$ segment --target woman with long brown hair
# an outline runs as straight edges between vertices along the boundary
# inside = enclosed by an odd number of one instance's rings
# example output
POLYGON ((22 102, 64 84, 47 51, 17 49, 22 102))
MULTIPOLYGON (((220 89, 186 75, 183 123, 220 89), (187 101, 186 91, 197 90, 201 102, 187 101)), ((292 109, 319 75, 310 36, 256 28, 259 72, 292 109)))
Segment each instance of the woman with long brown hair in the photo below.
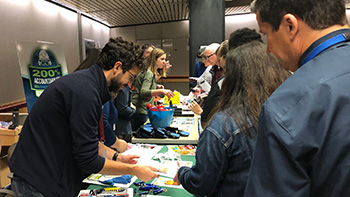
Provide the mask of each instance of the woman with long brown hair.
POLYGON ((197 196, 243 196, 245 187, 248 177, 252 154, 254 150, 254 143, 258 128, 258 119, 261 107, 266 100, 283 81, 288 78, 289 73, 281 68, 276 58, 271 54, 266 51, 266 45, 258 41, 252 41, 230 51, 227 56, 225 70, 225 78, 222 85, 222 94, 218 104, 212 114, 207 126, 200 136, 196 154, 196 164, 192 168, 186 167, 180 167, 177 175, 174 180, 181 183, 186 190, 197 196))

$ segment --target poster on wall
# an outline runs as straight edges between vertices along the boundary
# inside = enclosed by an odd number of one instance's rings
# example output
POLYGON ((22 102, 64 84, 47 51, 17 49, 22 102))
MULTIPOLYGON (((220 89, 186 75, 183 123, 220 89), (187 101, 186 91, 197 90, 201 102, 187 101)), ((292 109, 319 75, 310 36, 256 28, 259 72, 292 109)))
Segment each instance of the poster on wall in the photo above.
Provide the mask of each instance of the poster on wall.
POLYGON ((17 53, 24 90, 28 111, 29 112, 36 100, 41 94, 44 90, 47 87, 56 80, 64 75, 68 74, 64 53, 61 45, 47 42, 16 42, 17 53))

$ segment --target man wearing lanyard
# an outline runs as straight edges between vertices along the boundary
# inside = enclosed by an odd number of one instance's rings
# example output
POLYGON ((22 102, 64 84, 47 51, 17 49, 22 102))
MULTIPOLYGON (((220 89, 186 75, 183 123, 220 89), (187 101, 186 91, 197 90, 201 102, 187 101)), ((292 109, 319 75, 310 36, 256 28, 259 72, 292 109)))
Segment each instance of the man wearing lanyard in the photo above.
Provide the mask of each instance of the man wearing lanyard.
POLYGON ((255 0, 252 4, 252 9, 256 14, 257 21, 261 32, 267 35, 268 51, 272 52, 280 61, 284 68, 294 72, 273 94, 266 102, 262 108, 259 122, 259 132, 249 178, 245 193, 246 197, 261 196, 314 196, 321 197, 350 196, 350 55, 350 32, 345 12, 345 4, 343 0, 255 0))

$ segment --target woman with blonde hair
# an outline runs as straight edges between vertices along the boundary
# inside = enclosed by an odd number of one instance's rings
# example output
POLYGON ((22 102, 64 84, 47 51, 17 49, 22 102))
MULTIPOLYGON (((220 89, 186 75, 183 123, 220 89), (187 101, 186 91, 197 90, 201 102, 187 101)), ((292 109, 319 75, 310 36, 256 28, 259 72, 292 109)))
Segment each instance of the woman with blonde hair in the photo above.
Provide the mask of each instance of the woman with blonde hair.
POLYGON ((136 108, 136 112, 133 118, 133 131, 137 130, 138 128, 146 122, 148 118, 147 113, 147 104, 151 104, 154 105, 154 97, 158 95, 162 95, 166 96, 170 98, 174 95, 171 90, 165 89, 163 85, 157 85, 157 81, 162 77, 166 77, 166 73, 167 69, 166 64, 166 53, 161 49, 155 48, 151 53, 147 60, 149 67, 147 71, 143 73, 139 73, 136 78, 134 84, 134 89, 132 101, 136 108))

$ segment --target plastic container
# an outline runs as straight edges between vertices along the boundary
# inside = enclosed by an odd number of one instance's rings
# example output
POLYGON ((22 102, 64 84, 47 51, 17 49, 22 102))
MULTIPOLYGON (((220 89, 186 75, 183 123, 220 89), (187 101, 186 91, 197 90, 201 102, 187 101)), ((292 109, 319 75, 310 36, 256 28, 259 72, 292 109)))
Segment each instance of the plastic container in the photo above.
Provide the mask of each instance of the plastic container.
POLYGON ((150 122, 151 123, 152 127, 156 127, 165 128, 165 127, 170 126, 173 117, 174 109, 169 107, 166 107, 164 108, 168 110, 166 111, 157 111, 147 110, 148 115, 150 122))

